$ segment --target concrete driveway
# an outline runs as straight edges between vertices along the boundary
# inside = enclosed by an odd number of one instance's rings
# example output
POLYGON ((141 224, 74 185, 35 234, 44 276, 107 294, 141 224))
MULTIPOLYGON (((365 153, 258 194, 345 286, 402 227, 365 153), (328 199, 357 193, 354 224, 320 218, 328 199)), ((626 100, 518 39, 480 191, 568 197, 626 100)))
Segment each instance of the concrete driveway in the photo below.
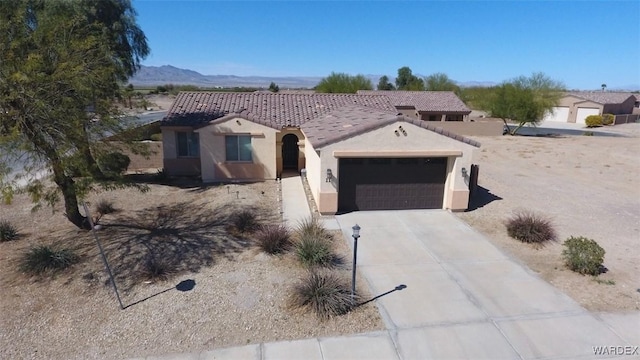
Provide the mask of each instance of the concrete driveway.
MULTIPOLYGON (((336 216, 343 233, 351 245, 351 227, 357 223, 361 226, 361 237, 358 243, 358 260, 359 280, 368 284, 373 296, 385 293, 400 285, 406 285, 405 289, 389 293, 376 300, 387 327, 390 341, 381 341, 376 344, 396 353, 400 359, 452 358, 485 359, 607 358, 593 353, 596 346, 617 347, 615 351, 632 351, 637 344, 639 313, 617 316, 591 314, 570 298, 497 249, 482 235, 450 213, 440 210, 415 210, 411 211, 391 211, 357 212, 336 216)), ((609 356, 618 354, 607 351, 609 356)))

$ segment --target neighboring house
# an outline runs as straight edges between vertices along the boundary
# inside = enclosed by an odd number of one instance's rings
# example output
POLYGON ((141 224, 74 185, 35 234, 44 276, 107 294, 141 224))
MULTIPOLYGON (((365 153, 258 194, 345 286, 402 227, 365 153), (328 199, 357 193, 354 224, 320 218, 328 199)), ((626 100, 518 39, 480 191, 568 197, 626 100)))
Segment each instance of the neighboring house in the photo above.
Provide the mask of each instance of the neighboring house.
POLYGON ((553 108, 552 112, 545 117, 543 121, 550 121, 585 124, 585 119, 590 115, 596 115, 611 114, 615 115, 624 114, 632 114, 635 104, 637 100, 632 93, 600 92, 571 92, 564 95, 560 100, 557 106, 553 108))
POLYGON ((162 124, 164 168, 168 175, 199 175, 204 182, 249 181, 278 178, 287 170, 299 172, 304 168, 311 191, 321 213, 326 214, 355 210, 429 208, 444 208, 454 210, 466 210, 470 193, 467 185, 472 155, 479 143, 434 127, 434 123, 399 114, 387 96, 360 94, 300 94, 180 92, 162 124))
POLYGON ((387 91, 365 90, 359 90, 356 94, 369 95, 383 95, 387 96, 398 111, 404 115, 427 121, 468 121, 468 115, 472 112, 452 91, 387 91))

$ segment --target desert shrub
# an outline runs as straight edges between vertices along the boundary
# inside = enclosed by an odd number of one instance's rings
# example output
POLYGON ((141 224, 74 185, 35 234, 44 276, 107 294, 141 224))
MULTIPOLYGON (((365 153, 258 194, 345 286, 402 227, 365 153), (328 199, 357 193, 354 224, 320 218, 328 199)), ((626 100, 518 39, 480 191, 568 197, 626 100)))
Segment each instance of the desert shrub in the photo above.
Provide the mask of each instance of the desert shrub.
POLYGON ((326 239, 331 241, 332 237, 331 234, 327 231, 317 218, 310 217, 303 220, 299 222, 296 228, 296 233, 300 238, 307 237, 313 237, 326 239))
POLYGON ((7 220, 1 220, 0 223, 0 242, 10 241, 15 240, 18 238, 18 231, 16 227, 10 222, 7 220))
POLYGON ((599 127, 603 125, 603 117, 599 115, 590 115, 586 117, 585 122, 586 126, 589 128, 595 127, 599 127))
POLYGON ((563 242, 564 250, 561 252, 567 266, 572 270, 581 274, 594 275, 600 274, 603 267, 602 265, 604 260, 605 250, 597 244, 594 240, 583 237, 574 237, 572 236, 563 242))
POLYGON ((259 226, 255 212, 248 210, 243 210, 236 213, 232 216, 232 221, 233 225, 238 232, 243 233, 249 233, 255 231, 259 226))
POLYGON ((139 276, 142 280, 149 281, 165 281, 171 278, 176 272, 176 267, 174 263, 164 258, 160 257, 151 256, 147 256, 142 263, 139 272, 139 276))
POLYGON ((325 237, 320 237, 312 235, 299 235, 295 244, 295 253, 298 259, 304 266, 309 267, 321 266, 322 267, 329 267, 335 264, 336 260, 336 255, 333 254, 331 242, 325 237))
POLYGON ((117 211, 114 206, 112 201, 111 201, 103 199, 97 202, 96 207, 96 212, 102 215, 106 215, 109 214, 114 213, 117 211))
POLYGON ((594 136, 594 132, 592 131, 586 131, 581 134, 584 136, 594 136))
POLYGON ((615 118, 613 114, 604 114, 602 117, 602 124, 605 125, 611 125, 615 122, 614 121, 615 118))
POLYGON ((548 241, 552 241, 558 239, 552 223, 548 218, 531 212, 523 212, 516 212, 512 217, 507 220, 506 224, 508 236, 526 243, 532 243, 541 244, 548 241))
POLYGON ((77 262, 80 258, 70 249, 66 249, 56 250, 48 246, 39 246, 31 248, 23 254, 20 260, 20 269, 24 272, 37 275, 49 270, 56 271, 65 269, 77 262))
POLYGON ((307 276, 294 285, 292 293, 290 297, 290 305, 294 308, 305 308, 312 311, 320 318, 325 319, 338 315, 346 314, 356 306, 358 300, 357 295, 352 298, 349 281, 335 273, 324 271, 311 271, 307 276))
POLYGON ((261 226, 255 236, 258 245, 265 253, 274 254, 281 253, 289 249, 291 242, 291 236, 289 230, 285 225, 279 224, 269 225, 261 226))
POLYGON ((98 159, 98 164, 104 174, 112 177, 120 175, 126 171, 130 163, 130 158, 126 155, 117 152, 113 152, 100 156, 98 159))

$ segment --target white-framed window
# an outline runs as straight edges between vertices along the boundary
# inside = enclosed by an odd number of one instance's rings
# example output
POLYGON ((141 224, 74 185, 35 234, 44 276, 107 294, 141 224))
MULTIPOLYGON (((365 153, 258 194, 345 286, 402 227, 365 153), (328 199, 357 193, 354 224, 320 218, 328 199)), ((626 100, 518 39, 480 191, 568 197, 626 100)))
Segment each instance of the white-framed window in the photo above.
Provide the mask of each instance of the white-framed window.
POLYGON ((176 132, 177 146, 177 157, 199 157, 199 140, 198 133, 192 132, 176 132))
POLYGON ((225 136, 226 156, 226 161, 245 161, 249 162, 252 161, 252 153, 251 136, 247 135, 229 135, 225 136))

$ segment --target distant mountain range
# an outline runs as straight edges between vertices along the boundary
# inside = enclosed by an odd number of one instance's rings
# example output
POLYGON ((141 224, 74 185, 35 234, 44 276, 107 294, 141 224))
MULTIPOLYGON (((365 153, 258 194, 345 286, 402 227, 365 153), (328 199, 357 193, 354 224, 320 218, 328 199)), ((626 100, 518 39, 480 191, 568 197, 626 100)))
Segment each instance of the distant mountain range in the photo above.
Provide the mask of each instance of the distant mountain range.
MULTIPOLYGON (((192 70, 182 69, 169 65, 157 66, 142 66, 129 82, 135 86, 154 86, 167 84, 182 85, 193 85, 201 87, 245 87, 268 88, 271 82, 275 83, 282 89, 290 89, 313 88, 319 83, 322 77, 274 77, 252 76, 218 75, 204 75, 192 70)), ((486 82, 471 81, 467 82, 458 83, 461 87, 478 86, 491 86, 497 84, 494 82, 486 82)), ((382 75, 365 75, 375 86, 382 75)), ((394 82, 396 78, 390 77, 390 82, 394 82)))

